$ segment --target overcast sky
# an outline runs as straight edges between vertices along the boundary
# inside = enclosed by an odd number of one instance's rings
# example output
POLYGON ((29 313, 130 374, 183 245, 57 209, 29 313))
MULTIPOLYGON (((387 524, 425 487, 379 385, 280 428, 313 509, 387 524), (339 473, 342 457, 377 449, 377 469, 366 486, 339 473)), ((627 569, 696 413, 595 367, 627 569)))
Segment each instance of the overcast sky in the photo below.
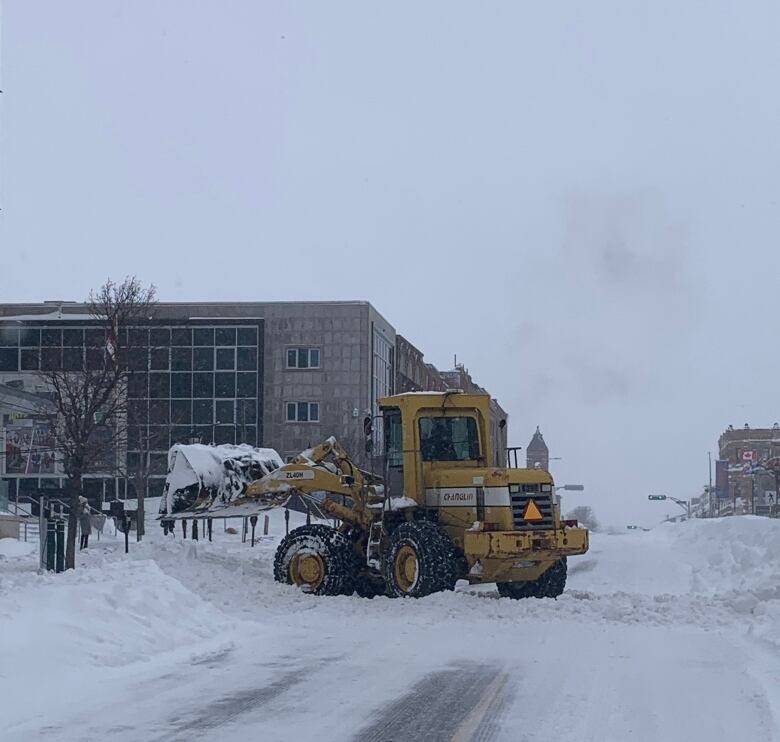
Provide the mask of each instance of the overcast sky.
POLYGON ((696 496, 707 479, 707 456, 726 424, 770 425, 780 417, 777 392, 780 253, 780 5, 771 1, 539 2, 340 2, 3 0, 0 90, 0 298, 7 300, 80 299, 107 278, 136 274, 168 300, 368 299, 439 368, 452 366, 453 353, 508 408, 511 443, 525 446, 538 423, 550 445, 557 482, 582 482, 587 492, 566 496, 565 505, 590 504, 607 523, 651 525, 676 508, 646 501, 647 493, 696 496))

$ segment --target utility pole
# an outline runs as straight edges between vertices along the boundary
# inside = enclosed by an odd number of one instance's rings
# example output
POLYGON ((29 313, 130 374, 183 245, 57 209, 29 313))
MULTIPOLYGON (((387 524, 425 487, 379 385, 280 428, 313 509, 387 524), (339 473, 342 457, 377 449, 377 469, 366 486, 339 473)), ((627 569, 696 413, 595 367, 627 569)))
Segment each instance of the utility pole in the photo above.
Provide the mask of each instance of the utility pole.
POLYGON ((712 465, 711 452, 708 452, 709 468, 709 483, 708 487, 709 499, 709 507, 710 517, 714 516, 713 515, 712 490, 712 465))

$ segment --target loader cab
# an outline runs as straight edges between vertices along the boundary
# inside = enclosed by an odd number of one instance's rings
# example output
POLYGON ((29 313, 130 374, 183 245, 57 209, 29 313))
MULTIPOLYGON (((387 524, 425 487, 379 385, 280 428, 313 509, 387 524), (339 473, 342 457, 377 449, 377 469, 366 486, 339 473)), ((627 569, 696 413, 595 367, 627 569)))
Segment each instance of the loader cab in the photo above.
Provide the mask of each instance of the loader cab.
POLYGON ((397 395, 380 400, 383 423, 385 484, 389 495, 395 497, 405 496, 415 499, 422 504, 424 481, 431 471, 483 467, 491 460, 491 443, 488 424, 489 408, 489 395, 447 392, 443 393, 410 393, 397 395))

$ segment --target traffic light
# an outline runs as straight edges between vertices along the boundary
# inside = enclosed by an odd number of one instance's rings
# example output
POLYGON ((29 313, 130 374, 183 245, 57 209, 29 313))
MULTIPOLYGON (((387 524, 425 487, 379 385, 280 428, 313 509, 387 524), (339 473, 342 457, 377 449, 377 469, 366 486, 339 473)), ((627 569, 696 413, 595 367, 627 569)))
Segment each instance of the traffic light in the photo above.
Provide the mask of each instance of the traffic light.
POLYGON ((647 500, 665 500, 667 499, 667 495, 649 495, 647 500))
POLYGON ((638 529, 638 526, 634 525, 628 525, 625 527, 629 530, 634 530, 638 529))

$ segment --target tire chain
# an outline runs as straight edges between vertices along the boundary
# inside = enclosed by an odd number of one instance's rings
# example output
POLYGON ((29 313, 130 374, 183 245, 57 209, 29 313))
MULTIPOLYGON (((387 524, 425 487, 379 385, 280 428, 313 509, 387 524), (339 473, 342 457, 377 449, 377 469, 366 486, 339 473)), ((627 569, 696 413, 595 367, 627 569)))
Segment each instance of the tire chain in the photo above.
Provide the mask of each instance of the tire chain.
POLYGON ((321 583, 311 592, 316 595, 333 595, 350 594, 354 591, 355 567, 352 544, 343 534, 331 527, 320 524, 312 524, 298 527, 289 533, 282 541, 276 551, 274 562, 274 577, 276 581, 287 584, 292 584, 289 572, 289 564, 293 556, 304 548, 318 554, 322 559, 325 570, 325 575, 321 583))
POLYGON ((383 569, 389 595, 393 597, 422 597, 437 592, 454 589, 458 576, 458 565, 456 549, 447 535, 440 527, 429 521, 408 521, 400 525, 392 532, 387 553, 384 560, 383 569), (418 578, 408 593, 404 591, 395 583, 395 559, 399 550, 404 545, 412 546, 417 558, 418 578))
POLYGON ((558 598, 563 592, 565 587, 567 575, 567 557, 562 557, 538 578, 532 581, 524 582, 515 582, 497 583, 498 592, 503 597, 518 599, 534 597, 539 598, 558 598))

